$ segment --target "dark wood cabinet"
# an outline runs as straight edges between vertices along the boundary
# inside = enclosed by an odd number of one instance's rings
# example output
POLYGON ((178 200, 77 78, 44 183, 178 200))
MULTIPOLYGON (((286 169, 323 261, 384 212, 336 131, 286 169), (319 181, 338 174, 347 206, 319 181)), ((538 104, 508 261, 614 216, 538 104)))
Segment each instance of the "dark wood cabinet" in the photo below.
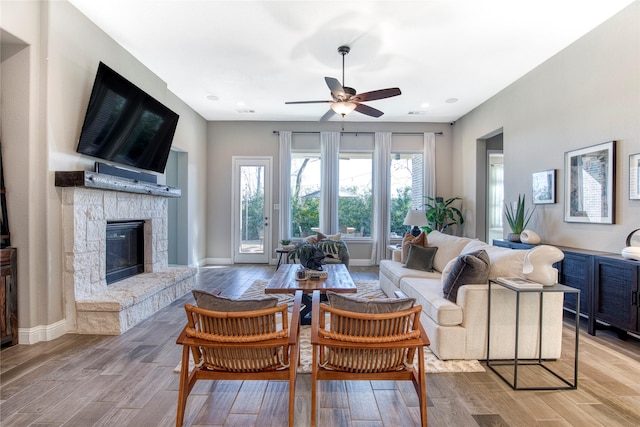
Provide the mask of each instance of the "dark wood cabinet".
POLYGON ((0 320, 1 342, 2 347, 17 344, 18 340, 17 297, 17 252, 15 248, 4 248, 0 250, 0 312, 1 316, 0 320))
POLYGON ((627 331, 636 332, 640 331, 640 326, 638 322, 638 295, 640 262, 601 256, 597 256, 595 260, 594 291, 594 314, 596 320, 627 331))
MULTIPOLYGON (((580 316, 587 318, 588 324, 588 332, 593 335, 595 330, 595 320, 590 314, 592 311, 592 286, 590 285, 593 281, 593 256, 587 254, 563 250, 564 258, 557 266, 559 273, 558 282, 574 288, 580 289, 580 316)), ((564 304, 565 308, 575 312, 576 306, 576 294, 566 295, 564 304)))

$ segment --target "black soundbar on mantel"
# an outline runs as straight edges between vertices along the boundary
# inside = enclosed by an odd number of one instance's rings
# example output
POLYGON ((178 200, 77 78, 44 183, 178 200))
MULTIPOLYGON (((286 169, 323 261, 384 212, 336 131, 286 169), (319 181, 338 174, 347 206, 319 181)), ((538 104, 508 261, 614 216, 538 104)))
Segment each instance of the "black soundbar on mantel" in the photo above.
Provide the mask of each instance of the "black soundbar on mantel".
POLYGON ((60 187, 79 187, 144 194, 176 198, 181 197, 181 190, 178 188, 126 178, 113 176, 89 171, 55 171, 55 186, 60 187))

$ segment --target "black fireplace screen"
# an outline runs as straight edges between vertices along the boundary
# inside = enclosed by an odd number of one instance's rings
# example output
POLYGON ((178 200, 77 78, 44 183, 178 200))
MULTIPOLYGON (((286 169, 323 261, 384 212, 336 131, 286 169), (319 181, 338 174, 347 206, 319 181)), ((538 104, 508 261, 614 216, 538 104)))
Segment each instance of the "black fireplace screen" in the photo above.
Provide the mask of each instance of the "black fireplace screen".
POLYGON ((106 234, 106 283, 110 284, 128 277, 134 276, 144 271, 144 221, 127 221, 125 222, 108 222, 106 234))

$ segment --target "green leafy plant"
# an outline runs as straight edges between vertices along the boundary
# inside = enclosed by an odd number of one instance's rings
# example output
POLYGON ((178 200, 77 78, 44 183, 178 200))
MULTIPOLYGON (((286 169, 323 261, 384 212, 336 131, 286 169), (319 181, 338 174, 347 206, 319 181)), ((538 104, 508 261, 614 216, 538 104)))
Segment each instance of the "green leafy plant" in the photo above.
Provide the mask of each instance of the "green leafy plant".
POLYGON ((459 197, 455 197, 445 200, 441 197, 437 197, 423 196, 428 201, 424 204, 426 217, 429 225, 422 228, 429 232, 435 230, 443 232, 453 224, 464 224, 464 218, 461 211, 452 205, 455 201, 462 199, 459 197))
POLYGON ((295 261, 296 257, 302 265, 309 269, 317 270, 321 270, 324 262, 325 253, 316 245, 305 242, 301 242, 296 245, 294 249, 289 252, 288 257, 291 260, 295 261))
POLYGON ((517 202, 505 203, 505 216, 513 234, 520 234, 526 227, 530 220, 535 209, 535 205, 531 210, 525 207, 525 194, 519 194, 517 202))
POLYGON ((279 241, 282 246, 286 246, 290 244, 291 242, 291 240, 287 239, 283 239, 279 241))

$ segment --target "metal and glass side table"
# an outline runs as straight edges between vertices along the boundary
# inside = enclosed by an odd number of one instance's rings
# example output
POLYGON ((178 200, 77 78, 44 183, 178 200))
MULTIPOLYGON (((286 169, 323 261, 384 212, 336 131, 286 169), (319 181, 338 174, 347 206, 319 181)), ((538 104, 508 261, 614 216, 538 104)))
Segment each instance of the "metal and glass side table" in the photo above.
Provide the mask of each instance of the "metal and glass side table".
POLYGON ((526 287, 521 287, 504 282, 497 279, 491 279, 488 285, 488 310, 487 317, 488 321, 487 332, 487 366, 515 390, 552 390, 577 389, 578 379, 578 366, 580 295, 581 290, 560 284, 536 288, 526 287), (576 293, 574 354, 573 375, 572 381, 562 376, 549 366, 550 362, 542 358, 543 333, 543 312, 544 296, 551 293, 560 293, 565 294, 576 293), (491 297, 492 289, 495 285, 516 292, 515 320, 515 348, 513 360, 492 360, 490 351, 491 333, 491 297), (522 294, 538 294, 539 300, 538 329, 538 354, 536 359, 524 359, 519 358, 520 322, 520 306, 522 294), (519 384, 518 369, 526 366, 544 370, 539 374, 540 378, 549 373, 559 384, 535 386, 519 384), (511 366, 513 371, 510 379, 496 367, 511 366))

